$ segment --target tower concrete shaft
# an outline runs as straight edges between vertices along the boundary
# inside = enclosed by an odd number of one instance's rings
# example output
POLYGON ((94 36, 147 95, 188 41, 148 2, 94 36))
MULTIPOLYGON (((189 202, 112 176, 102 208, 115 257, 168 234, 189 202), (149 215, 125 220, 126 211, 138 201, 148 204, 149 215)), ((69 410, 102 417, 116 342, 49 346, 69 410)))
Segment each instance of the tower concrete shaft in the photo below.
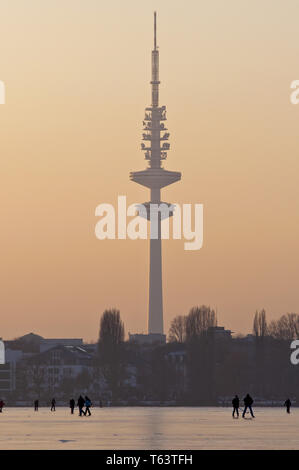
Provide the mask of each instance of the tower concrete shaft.
MULTIPOLYGON (((156 32, 156 11, 154 14, 154 48, 152 52, 152 78, 151 82, 152 94, 152 102, 151 106, 145 109, 145 117, 143 123, 143 132, 142 137, 144 142, 140 145, 145 154, 145 158, 149 164, 145 170, 130 173, 131 180, 151 189, 151 198, 149 202, 143 203, 147 210, 146 218, 150 221, 150 231, 151 235, 150 246, 149 300, 148 323, 148 333, 163 334, 163 306, 162 283, 162 263, 161 240, 161 220, 163 217, 159 211, 157 218, 153 224, 150 215, 150 210, 151 204, 161 204, 161 188, 169 185, 181 179, 181 173, 172 171, 165 170, 162 166, 162 161, 167 158, 167 152, 170 148, 170 144, 168 143, 169 135, 165 126, 166 116, 166 106, 159 106, 159 51, 157 47, 156 32)), ((171 216, 169 212, 166 216, 171 216)))
MULTIPOLYGON (((154 234, 152 233, 153 225, 151 222, 150 253, 149 289, 149 299, 148 322, 148 334, 155 333, 163 334, 164 329, 163 324, 163 305, 162 282, 162 261, 161 226, 161 214, 158 212, 157 225, 158 223, 157 232, 157 239, 153 238, 154 234)), ((151 189, 151 201, 155 201, 160 202, 160 189, 151 189)))

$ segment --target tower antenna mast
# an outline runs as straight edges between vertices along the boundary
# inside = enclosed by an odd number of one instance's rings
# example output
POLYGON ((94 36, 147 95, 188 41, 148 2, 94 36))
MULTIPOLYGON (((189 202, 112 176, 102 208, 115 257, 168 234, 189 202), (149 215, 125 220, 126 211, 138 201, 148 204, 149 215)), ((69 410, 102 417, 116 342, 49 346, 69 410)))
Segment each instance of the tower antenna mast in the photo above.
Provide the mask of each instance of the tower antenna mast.
POLYGON ((156 42, 157 31, 156 16, 156 12, 154 12, 154 49, 156 50, 157 47, 156 42))

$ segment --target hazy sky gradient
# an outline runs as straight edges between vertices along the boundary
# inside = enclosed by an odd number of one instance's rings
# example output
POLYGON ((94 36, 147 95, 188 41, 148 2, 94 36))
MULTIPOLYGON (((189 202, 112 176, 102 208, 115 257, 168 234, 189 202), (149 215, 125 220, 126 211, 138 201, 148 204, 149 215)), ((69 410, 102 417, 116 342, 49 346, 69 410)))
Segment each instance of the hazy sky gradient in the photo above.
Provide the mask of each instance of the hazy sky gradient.
POLYGON ((194 305, 203 303, 217 308, 219 323, 235 331, 249 332, 255 309, 265 308, 270 319, 287 312, 299 312, 298 284, 299 274, 299 187, 299 107, 290 103, 290 83, 299 77, 299 2, 295 0, 204 0, 117 1, 81 0, 2 0, 0 6, 0 77, 7 85, 7 104, 0 107, 1 169, 1 228, 0 301, 1 323, 0 336, 10 338, 32 331, 45 336, 76 336, 89 340, 97 338, 100 313, 107 307, 119 308, 128 332, 145 332, 147 323, 148 269, 148 241, 98 241, 94 234, 96 206, 103 202, 116 204, 118 194, 127 195, 128 203, 149 200, 149 190, 129 181, 129 172, 147 166, 140 148, 144 107, 150 104, 150 63, 152 44, 153 11, 157 8, 160 55, 161 103, 167 105, 171 147, 165 167, 182 173, 182 181, 162 191, 163 201, 204 204, 204 248, 197 252, 185 252, 182 241, 163 241, 164 314, 166 331, 173 316, 186 313, 194 305))

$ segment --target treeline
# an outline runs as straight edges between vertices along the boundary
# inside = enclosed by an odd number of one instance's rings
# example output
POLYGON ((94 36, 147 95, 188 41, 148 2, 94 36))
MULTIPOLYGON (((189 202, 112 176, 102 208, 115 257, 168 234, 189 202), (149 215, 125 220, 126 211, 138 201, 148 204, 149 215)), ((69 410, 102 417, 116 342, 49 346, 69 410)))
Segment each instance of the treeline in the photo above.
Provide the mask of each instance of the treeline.
MULTIPOLYGON (((217 326, 217 318, 215 312, 205 305, 200 307, 193 307, 190 311, 188 315, 181 315, 177 316, 172 320, 168 336, 168 341, 181 343, 188 342, 193 336, 201 336, 210 327, 217 326)), ((283 340, 290 341, 299 338, 299 315, 295 313, 290 313, 282 315, 278 320, 273 320, 268 324, 266 317, 266 312, 263 308, 261 311, 256 311, 254 316, 252 332, 255 337, 270 337, 277 340, 283 340)))
POLYGON ((298 338, 299 330, 299 315, 295 313, 290 313, 283 315, 276 321, 273 320, 268 324, 266 317, 266 312, 264 309, 259 312, 258 311, 255 313, 253 325, 253 333, 257 338, 270 337, 274 339, 279 340, 291 341, 298 338))
POLYGON ((101 319, 100 332, 98 344, 98 366, 102 370, 115 398, 131 396, 137 399, 160 400, 174 400, 187 404, 215 404, 219 398, 249 392, 258 398, 271 400, 279 399, 285 396, 299 397, 299 376, 297 369, 290 362, 290 341, 298 337, 299 327, 299 315, 294 313, 283 315, 277 320, 268 323, 265 310, 257 311, 254 316, 251 338, 239 336, 233 339, 224 336, 216 336, 212 327, 217 327, 217 317, 215 311, 209 307, 203 306, 193 307, 188 314, 175 317, 171 323, 168 335, 168 344, 143 349, 140 345, 125 342, 124 325, 117 310, 105 311, 101 319), (128 364, 134 365, 136 372, 136 385, 133 391, 128 387, 124 386, 128 372, 128 364))

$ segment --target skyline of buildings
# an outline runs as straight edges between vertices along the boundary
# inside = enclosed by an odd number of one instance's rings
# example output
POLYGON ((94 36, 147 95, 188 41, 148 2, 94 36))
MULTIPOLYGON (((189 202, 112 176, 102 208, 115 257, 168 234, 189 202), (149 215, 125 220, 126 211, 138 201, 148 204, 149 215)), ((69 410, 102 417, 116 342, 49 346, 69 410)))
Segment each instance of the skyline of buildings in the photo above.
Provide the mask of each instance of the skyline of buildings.
MULTIPOLYGON (((290 340, 278 340, 270 336, 264 338, 262 349, 260 339, 251 334, 242 337, 232 336, 232 332, 221 326, 214 326, 207 329, 202 341, 157 343, 147 341, 141 342, 134 335, 120 346, 122 352, 119 358, 119 364, 115 364, 113 359, 104 366, 98 345, 84 342, 79 338, 44 338, 33 333, 27 334, 13 341, 5 341, 7 357, 7 363, 0 366, 0 396, 10 405, 28 406, 38 397, 43 405, 47 405, 53 396, 62 404, 68 403, 69 398, 84 393, 92 396, 94 404, 99 405, 102 400, 106 407, 109 401, 119 405, 184 405, 207 404, 220 405, 229 404, 234 393, 244 393, 250 390, 260 404, 272 405, 279 402, 286 393, 298 400, 298 377, 297 368, 290 362, 290 340), (105 369, 109 363, 114 369, 118 381, 117 394, 110 376, 105 369), (285 379, 281 382, 281 373, 285 379)), ((151 335, 145 335, 146 340, 151 335)))

